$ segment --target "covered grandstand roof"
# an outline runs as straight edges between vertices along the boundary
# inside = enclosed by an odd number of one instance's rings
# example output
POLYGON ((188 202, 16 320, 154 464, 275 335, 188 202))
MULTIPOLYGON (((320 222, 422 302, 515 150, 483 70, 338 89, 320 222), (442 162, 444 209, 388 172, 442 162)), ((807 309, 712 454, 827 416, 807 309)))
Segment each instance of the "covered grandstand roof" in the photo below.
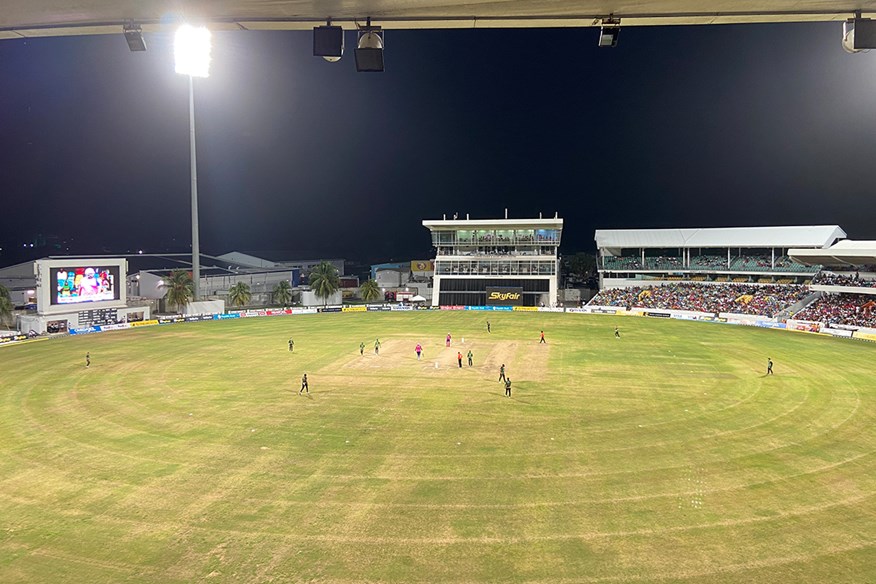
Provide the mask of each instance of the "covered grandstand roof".
POLYGON ((805 264, 832 266, 849 266, 872 265, 876 264, 876 241, 864 241, 842 240, 826 249, 790 249, 788 253, 792 260, 805 264))
POLYGON ((665 229, 597 230, 595 234, 597 248, 613 253, 621 249, 658 248, 788 248, 792 247, 809 248, 825 248, 833 244, 836 240, 846 237, 846 233, 837 225, 824 225, 820 226, 785 226, 763 227, 665 229))
POLYGON ((876 0, 859 0, 848 5, 833 0, 647 0, 631 0, 621 3, 608 0, 490 0, 466 0, 455 2, 443 0, 349 0, 342 2, 315 2, 311 0, 76 0, 6 0, 0 13, 0 38, 11 38, 81 34, 119 34, 122 23, 131 22, 143 25, 145 31, 150 32, 184 19, 207 22, 215 29, 244 30, 308 29, 332 16, 334 23, 350 28, 372 16, 375 24, 394 29, 411 28, 581 27, 598 25, 601 19, 613 15, 625 25, 715 24, 773 22, 840 21, 852 16, 852 10, 861 10, 864 17, 876 14, 876 0))
POLYGON ((532 228, 537 229, 552 228, 561 229, 563 226, 563 218, 555 218, 535 219, 453 219, 431 220, 423 220, 422 225, 432 230, 479 229, 491 229, 532 228))

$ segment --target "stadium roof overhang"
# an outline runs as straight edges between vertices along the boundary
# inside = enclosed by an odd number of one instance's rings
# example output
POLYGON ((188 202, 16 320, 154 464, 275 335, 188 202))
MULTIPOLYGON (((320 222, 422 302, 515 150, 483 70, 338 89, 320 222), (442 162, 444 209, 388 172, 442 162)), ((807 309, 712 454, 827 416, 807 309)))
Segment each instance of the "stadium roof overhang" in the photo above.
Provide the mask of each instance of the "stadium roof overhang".
POLYGON ((623 25, 689 25, 743 23, 833 21, 846 20, 858 9, 864 17, 876 15, 876 0, 860 0, 849 5, 835 0, 652 0, 632 0, 621 3, 609 0, 467 0, 460 2, 441 0, 347 0, 343 2, 315 2, 311 0, 76 0, 6 0, 0 13, 0 38, 11 38, 89 34, 117 34, 124 23, 140 24, 147 33, 184 20, 208 23, 215 30, 306 30, 330 17, 337 24, 353 29, 371 16, 373 24, 393 29, 581 27, 598 25, 602 19, 611 16, 621 19, 623 25))
POLYGON ((422 220, 423 226, 431 230, 485 229, 512 229, 517 228, 548 229, 562 229, 563 225, 563 219, 559 218, 553 218, 549 219, 501 219, 479 220, 458 219, 442 220, 422 220))
POLYGON ((790 249, 788 253, 792 260, 804 264, 843 267, 866 265, 876 265, 876 241, 861 241, 843 240, 826 249, 790 249))
POLYGON ((597 248, 606 251, 612 255, 618 255, 621 249, 640 249, 644 248, 673 249, 701 248, 705 249, 728 248, 826 248, 838 240, 846 237, 846 233, 837 225, 823 226, 792 226, 724 228, 673 229, 600 230, 596 230, 595 237, 597 248))

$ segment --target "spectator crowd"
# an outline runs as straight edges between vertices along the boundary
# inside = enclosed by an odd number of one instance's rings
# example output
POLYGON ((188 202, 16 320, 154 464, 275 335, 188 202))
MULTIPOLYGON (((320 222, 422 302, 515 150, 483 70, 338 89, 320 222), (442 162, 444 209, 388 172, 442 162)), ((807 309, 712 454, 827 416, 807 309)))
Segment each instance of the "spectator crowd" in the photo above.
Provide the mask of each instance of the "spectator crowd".
POLYGON ((695 311, 714 313, 724 312, 729 313, 774 316, 803 298, 807 293, 807 287, 800 285, 770 285, 758 286, 742 284, 708 284, 679 283, 657 286, 622 288, 603 290, 589 302, 592 306, 621 306, 627 308, 634 308, 695 311))
POLYGON ((794 316, 795 319, 821 322, 829 324, 836 324, 876 328, 876 296, 857 294, 824 294, 822 297, 794 316))

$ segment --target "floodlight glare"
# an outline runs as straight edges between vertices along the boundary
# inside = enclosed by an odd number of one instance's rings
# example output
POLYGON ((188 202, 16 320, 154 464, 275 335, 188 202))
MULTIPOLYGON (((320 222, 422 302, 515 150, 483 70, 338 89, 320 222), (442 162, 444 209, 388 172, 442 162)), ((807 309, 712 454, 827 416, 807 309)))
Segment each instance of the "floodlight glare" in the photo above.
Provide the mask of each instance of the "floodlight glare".
POLYGON ((359 36, 355 53, 357 72, 384 72, 384 61, 383 54, 384 46, 382 34, 379 29, 367 28, 359 31, 359 36))
POLYGON ((209 76, 209 68, 211 60, 211 32, 205 27, 195 27, 184 23, 176 32, 174 42, 175 72, 193 77, 201 77, 205 78, 209 76))
POLYGON ((130 51, 133 52, 139 52, 146 51, 146 46, 145 41, 142 35, 142 31, 139 26, 132 24, 128 24, 123 27, 123 32, 130 51))
POLYGON ((332 26, 330 21, 324 26, 320 26, 313 29, 314 34, 313 41, 313 55, 322 57, 327 61, 332 62, 336 62, 340 60, 343 54, 344 46, 344 32, 342 27, 338 26, 332 26))

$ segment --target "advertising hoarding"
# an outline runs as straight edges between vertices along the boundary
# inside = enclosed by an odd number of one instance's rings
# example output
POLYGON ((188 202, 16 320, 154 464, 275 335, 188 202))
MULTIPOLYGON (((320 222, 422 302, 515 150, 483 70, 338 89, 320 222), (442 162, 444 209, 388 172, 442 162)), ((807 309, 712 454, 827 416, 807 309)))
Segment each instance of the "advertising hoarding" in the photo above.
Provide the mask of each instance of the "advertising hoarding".
POLYGON ((486 304, 489 306, 521 306, 523 303, 523 287, 492 287, 488 286, 486 289, 486 304))

